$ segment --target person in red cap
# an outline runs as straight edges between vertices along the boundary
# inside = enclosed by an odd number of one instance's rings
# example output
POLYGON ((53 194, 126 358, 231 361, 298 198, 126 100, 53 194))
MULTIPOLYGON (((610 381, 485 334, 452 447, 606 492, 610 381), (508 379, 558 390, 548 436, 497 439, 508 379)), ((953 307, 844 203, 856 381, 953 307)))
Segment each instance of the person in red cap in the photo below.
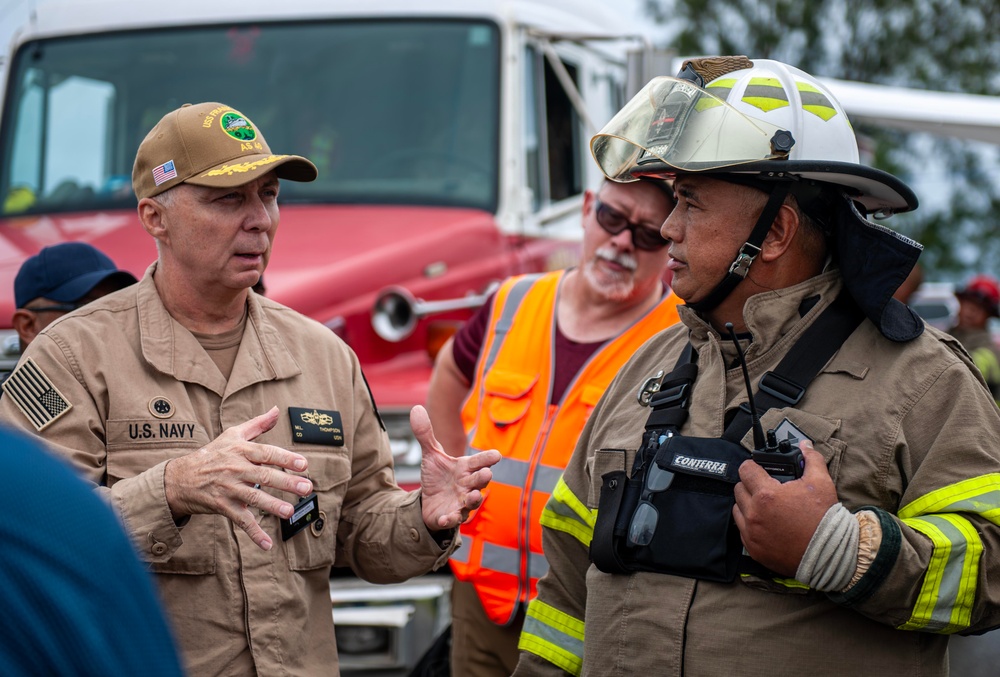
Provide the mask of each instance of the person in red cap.
POLYGON ((955 293, 959 301, 957 324, 947 331, 965 347, 982 374, 995 400, 1000 401, 1000 349, 994 341, 987 327, 990 318, 1000 317, 1000 283, 991 276, 982 274, 972 277, 967 284, 955 293))
POLYGON ((102 296, 134 284, 137 280, 131 273, 119 270, 110 258, 92 245, 82 242, 68 242, 44 248, 23 263, 15 279, 14 285, 16 309, 12 317, 12 325, 19 335, 21 352, 47 326, 60 317, 102 296))

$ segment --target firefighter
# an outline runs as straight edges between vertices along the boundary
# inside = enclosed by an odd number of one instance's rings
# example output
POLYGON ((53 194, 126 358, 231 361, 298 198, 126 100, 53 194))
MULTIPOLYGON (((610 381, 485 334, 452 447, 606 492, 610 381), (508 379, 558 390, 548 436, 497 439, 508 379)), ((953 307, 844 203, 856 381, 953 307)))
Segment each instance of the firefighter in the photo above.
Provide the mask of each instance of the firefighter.
POLYGON ((582 215, 583 240, 582 263, 571 270, 508 279, 440 353, 432 377, 427 406, 445 450, 458 457, 488 447, 500 450, 505 459, 497 467, 489 497, 462 528, 462 545, 449 561, 456 578, 452 596, 453 627, 451 660, 453 674, 477 677, 510 675, 518 660, 517 644, 525 609, 546 566, 542 550, 539 517, 593 406, 621 365, 649 337, 677 320, 677 299, 663 283, 667 241, 658 232, 673 206, 672 192, 665 181, 642 181, 629 184, 605 182, 598 191, 585 192, 582 215))
POLYGON ((516 675, 833 676, 863 674, 946 675, 948 634, 981 632, 1000 624, 1000 413, 979 381, 972 363, 953 339, 929 327, 891 295, 916 263, 920 245, 864 217, 915 209, 917 199, 903 181, 860 164, 854 134, 841 106, 816 78, 777 61, 719 57, 687 61, 678 78, 656 78, 591 141, 595 157, 608 178, 626 183, 641 177, 673 178, 678 203, 663 227, 675 291, 683 300, 681 322, 651 339, 625 365, 598 404, 542 517, 562 520, 560 528, 544 526, 543 545, 550 567, 527 611, 516 675))
POLYGON ((970 355, 983 376, 995 400, 1000 401, 1000 351, 987 326, 989 319, 1000 317, 1000 285, 992 276, 980 274, 973 277, 955 294, 959 301, 959 310, 956 325, 947 332, 960 341, 970 355))

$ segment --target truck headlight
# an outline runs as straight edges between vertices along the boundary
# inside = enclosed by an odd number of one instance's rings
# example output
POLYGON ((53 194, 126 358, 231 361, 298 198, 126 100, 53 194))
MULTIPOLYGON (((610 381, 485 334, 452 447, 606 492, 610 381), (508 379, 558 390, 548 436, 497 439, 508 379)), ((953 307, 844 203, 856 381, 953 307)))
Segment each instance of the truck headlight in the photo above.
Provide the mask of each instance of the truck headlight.
POLYGON ((367 626, 347 626, 335 625, 335 635, 338 652, 344 654, 359 655, 377 653, 388 653, 390 646, 390 639, 391 629, 387 627, 367 626))

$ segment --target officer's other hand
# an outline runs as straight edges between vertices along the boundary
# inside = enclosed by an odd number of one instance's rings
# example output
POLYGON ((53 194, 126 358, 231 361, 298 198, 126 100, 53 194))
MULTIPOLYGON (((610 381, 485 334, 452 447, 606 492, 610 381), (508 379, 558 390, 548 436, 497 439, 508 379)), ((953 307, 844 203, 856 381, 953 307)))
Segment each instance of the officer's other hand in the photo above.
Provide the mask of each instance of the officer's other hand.
POLYGON ((761 564, 782 575, 793 577, 815 531, 826 512, 838 500, 835 488, 822 455, 814 450, 810 442, 804 440, 800 445, 805 462, 802 478, 782 484, 768 475, 766 471, 753 461, 744 461, 739 470, 741 481, 735 488, 736 504, 732 510, 745 547, 752 558, 761 564))
POLYGON ((421 474, 422 498, 422 518, 428 529, 432 531, 451 529, 465 521, 471 511, 478 507, 482 500, 481 492, 493 477, 490 468, 500 460, 502 455, 496 450, 484 451, 471 456, 452 457, 446 454, 434 435, 427 411, 421 406, 415 406, 410 413, 411 428, 422 449, 421 474))
POLYGON ((167 502, 176 520, 191 514, 222 514, 246 532, 257 545, 267 551, 273 546, 272 541, 259 525, 254 511, 261 510, 287 519, 293 512, 293 505, 266 492, 265 486, 304 497, 312 492, 312 483, 306 478, 286 473, 285 470, 304 471, 308 461, 302 456, 276 446, 252 442, 255 438, 273 428, 278 419, 278 407, 273 407, 270 411, 224 431, 220 436, 198 451, 172 460, 165 466, 164 479, 167 502))

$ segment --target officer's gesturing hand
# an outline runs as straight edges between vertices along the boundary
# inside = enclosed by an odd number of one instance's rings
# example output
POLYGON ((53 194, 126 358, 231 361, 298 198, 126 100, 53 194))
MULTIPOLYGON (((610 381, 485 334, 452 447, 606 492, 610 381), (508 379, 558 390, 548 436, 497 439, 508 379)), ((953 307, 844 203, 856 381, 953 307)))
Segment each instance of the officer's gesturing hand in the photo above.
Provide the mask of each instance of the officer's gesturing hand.
POLYGON ((732 510, 744 545, 752 559, 782 575, 794 576, 812 537, 828 509, 838 501, 836 491, 822 455, 814 450, 810 442, 804 441, 799 444, 806 462, 802 478, 782 484, 767 474, 765 470, 752 461, 743 462, 739 470, 741 481, 735 488, 736 504, 732 510))
POLYGON ((410 413, 411 428, 422 449, 421 474, 423 520, 429 530, 434 531, 454 528, 466 520, 470 512, 480 505, 483 497, 481 492, 493 477, 490 468, 500 460, 502 455, 496 450, 484 451, 471 456, 453 457, 446 454, 434 435, 427 412, 422 406, 415 406, 410 413))
POLYGON ((313 489, 309 479, 284 472, 285 470, 304 471, 308 461, 302 456, 273 445, 254 443, 254 439, 271 429, 277 421, 279 413, 277 406, 270 411, 224 431, 220 436, 198 451, 172 460, 165 466, 164 479, 167 502, 176 520, 192 514, 222 514, 244 530, 258 546, 265 550, 272 548, 272 541, 260 526, 251 509, 258 509, 286 518, 291 516, 294 508, 291 504, 267 493, 261 488, 268 487, 306 497, 313 489))

